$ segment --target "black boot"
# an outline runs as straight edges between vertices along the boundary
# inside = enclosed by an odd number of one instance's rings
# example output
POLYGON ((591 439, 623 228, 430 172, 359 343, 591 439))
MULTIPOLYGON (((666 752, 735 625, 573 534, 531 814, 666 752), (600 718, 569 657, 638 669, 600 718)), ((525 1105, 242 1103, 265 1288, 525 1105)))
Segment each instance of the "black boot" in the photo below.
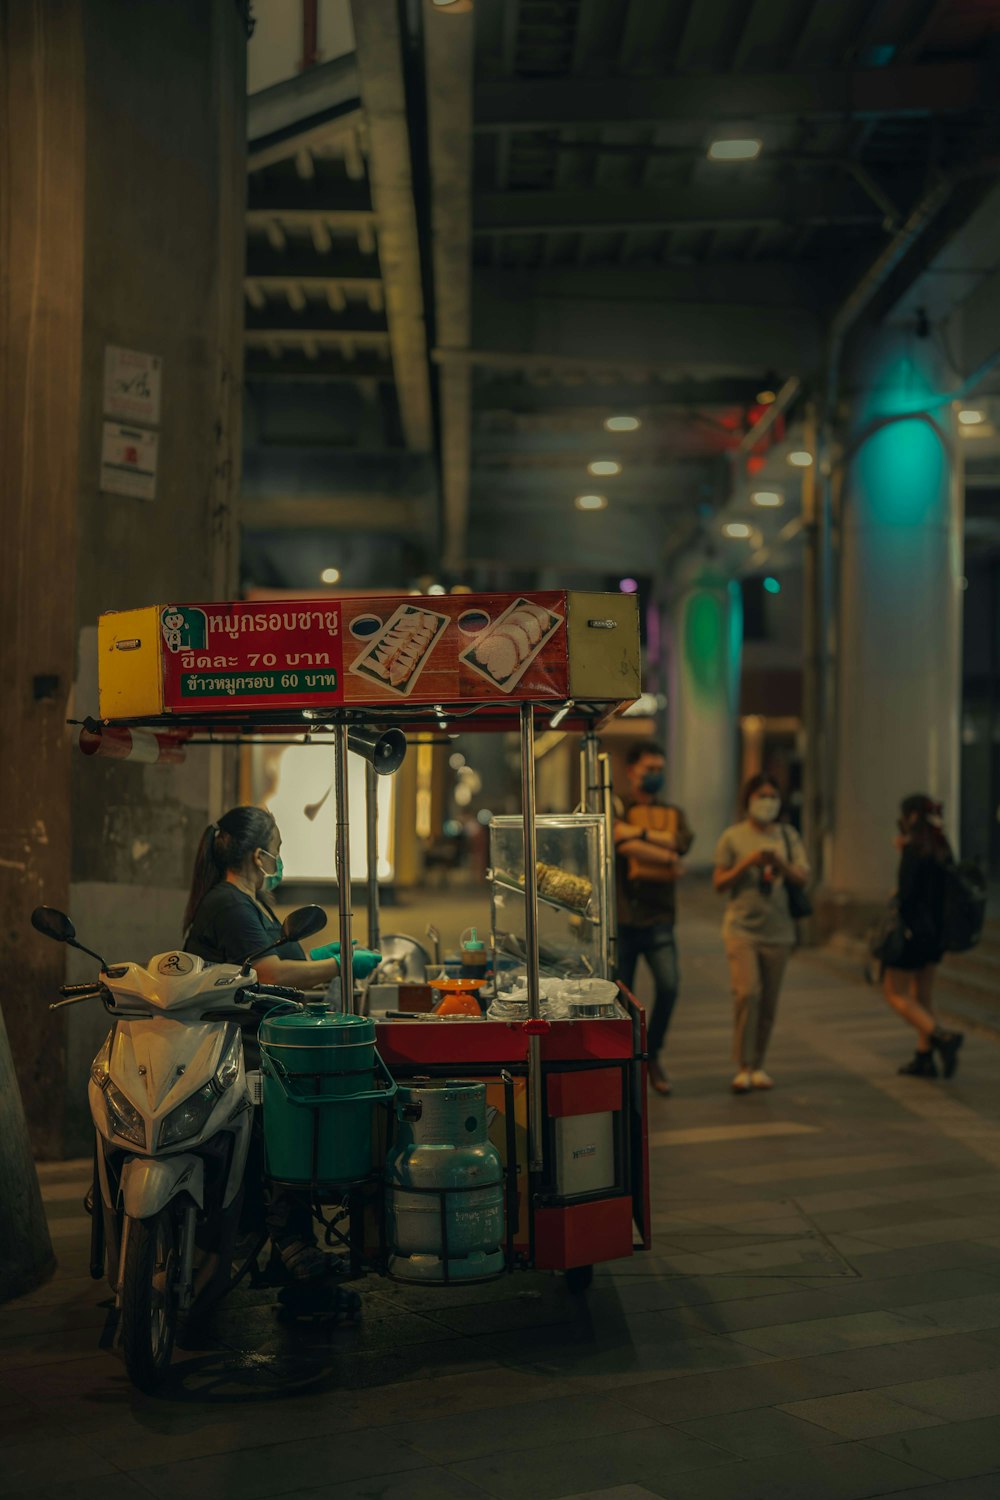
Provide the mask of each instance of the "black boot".
POLYGON ((964 1042, 964 1034, 960 1032, 953 1032, 935 1031, 931 1036, 932 1046, 940 1053, 943 1074, 946 1079, 950 1079, 956 1071, 958 1060, 958 1053, 964 1042))
POLYGON ((900 1075, 930 1078, 936 1078, 938 1074, 932 1050, 924 1052, 918 1050, 910 1062, 902 1066, 897 1070, 900 1075))

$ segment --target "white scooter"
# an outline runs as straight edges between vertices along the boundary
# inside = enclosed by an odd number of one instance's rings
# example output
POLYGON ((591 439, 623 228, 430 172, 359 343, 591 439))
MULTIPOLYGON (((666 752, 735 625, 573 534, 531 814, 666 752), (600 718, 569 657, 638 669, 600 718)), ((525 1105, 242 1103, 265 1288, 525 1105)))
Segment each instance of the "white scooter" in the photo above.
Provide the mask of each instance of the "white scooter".
POLYGON ((155 955, 144 968, 134 962, 113 966, 77 941, 71 919, 50 907, 36 908, 30 920, 39 933, 90 954, 101 966, 97 984, 65 986, 52 1009, 99 998, 114 1022, 91 1066, 88 1099, 96 1131, 90 1270, 96 1280, 106 1274, 113 1291, 128 1375, 140 1389, 151 1390, 162 1380, 170 1364, 178 1317, 204 1308, 230 1289, 254 1114, 245 1071, 241 1022, 246 1023, 255 998, 298 1005, 306 998, 300 991, 258 984, 252 964, 285 941, 301 941, 327 925, 323 909, 314 905, 293 912, 284 920, 282 937, 238 966, 208 963, 181 950, 155 955))

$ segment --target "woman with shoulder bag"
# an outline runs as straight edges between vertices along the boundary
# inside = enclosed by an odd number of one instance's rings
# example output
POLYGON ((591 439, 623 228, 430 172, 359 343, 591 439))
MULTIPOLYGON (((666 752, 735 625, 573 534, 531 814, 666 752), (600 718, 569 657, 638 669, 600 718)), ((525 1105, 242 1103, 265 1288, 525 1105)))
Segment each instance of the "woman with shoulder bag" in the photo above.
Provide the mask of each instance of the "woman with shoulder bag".
POLYGON ((716 849, 713 887, 728 896, 723 932, 734 1002, 734 1058, 737 1069, 731 1087, 736 1094, 774 1086, 763 1067, 776 1013, 786 963, 797 940, 796 920, 811 913, 805 890, 810 874, 802 840, 795 829, 780 822, 781 796, 773 780, 763 773, 750 778, 742 794, 746 817, 723 832, 716 849))
POLYGON ((936 967, 943 957, 943 932, 947 866, 953 855, 942 825, 942 807, 925 794, 913 794, 902 801, 895 844, 900 855, 895 902, 897 921, 880 948, 882 989, 888 1004, 919 1034, 915 1058, 898 1069, 899 1074, 929 1078, 938 1077, 935 1052, 939 1055, 945 1078, 953 1077, 964 1038, 963 1033, 940 1030, 932 1009, 932 992, 936 967))

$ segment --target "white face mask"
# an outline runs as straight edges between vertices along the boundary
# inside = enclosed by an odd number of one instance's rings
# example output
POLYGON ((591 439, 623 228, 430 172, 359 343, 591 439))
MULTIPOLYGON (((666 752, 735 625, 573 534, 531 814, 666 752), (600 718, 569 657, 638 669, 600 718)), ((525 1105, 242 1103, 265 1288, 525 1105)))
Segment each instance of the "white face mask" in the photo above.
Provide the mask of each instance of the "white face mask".
POLYGON ((764 825, 769 824, 776 820, 780 811, 780 801, 777 797, 766 795, 753 797, 749 804, 749 812, 752 819, 757 822, 764 825))

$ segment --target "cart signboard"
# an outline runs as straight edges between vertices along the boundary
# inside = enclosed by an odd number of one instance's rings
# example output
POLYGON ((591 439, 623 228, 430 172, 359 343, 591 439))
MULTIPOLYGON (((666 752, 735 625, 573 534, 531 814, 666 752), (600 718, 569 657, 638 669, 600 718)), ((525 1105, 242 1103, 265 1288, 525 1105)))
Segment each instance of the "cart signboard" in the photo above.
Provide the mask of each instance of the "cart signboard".
POLYGON ((245 602, 168 604, 102 615, 99 628, 101 715, 113 719, 162 715, 209 716, 252 709, 276 712, 333 706, 368 708, 564 700, 574 695, 608 702, 633 698, 639 690, 638 625, 635 601, 623 595, 576 594, 552 590, 513 595, 391 596, 245 602))

